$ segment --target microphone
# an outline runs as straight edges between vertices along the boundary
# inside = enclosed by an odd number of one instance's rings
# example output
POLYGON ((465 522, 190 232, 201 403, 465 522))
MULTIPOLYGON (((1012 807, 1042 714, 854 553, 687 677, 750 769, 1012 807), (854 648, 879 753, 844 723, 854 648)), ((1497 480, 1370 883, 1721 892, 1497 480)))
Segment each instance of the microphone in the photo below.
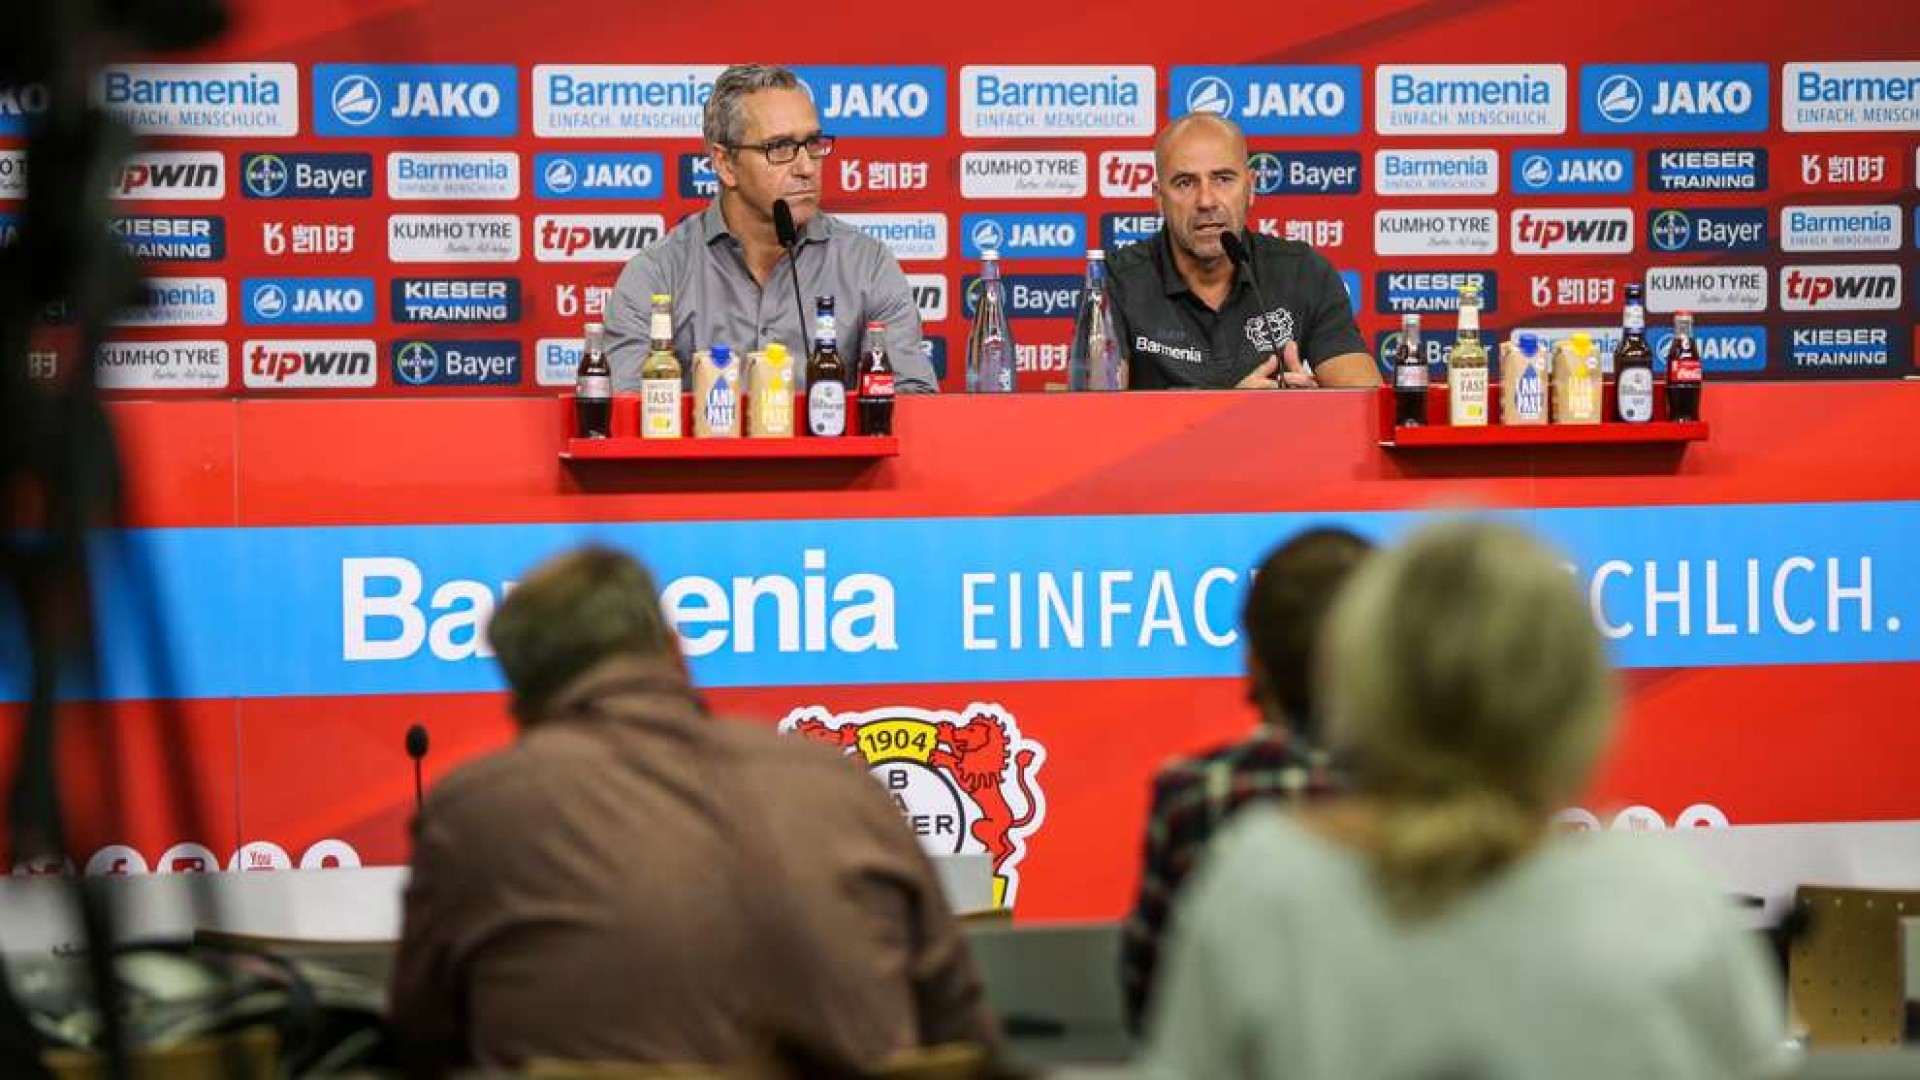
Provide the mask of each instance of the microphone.
POLYGON ((803 390, 806 362, 802 358, 809 356, 807 322, 802 294, 797 275, 797 255, 798 233, 789 204, 783 199, 777 199, 771 204, 777 241, 786 252, 790 263, 792 285, 802 339, 794 354, 797 371, 790 372, 792 385, 803 390))
MULTIPOLYGON (((1254 292, 1261 311, 1261 318, 1264 323, 1267 313, 1273 310, 1263 293, 1247 248, 1236 231, 1223 232, 1220 239, 1223 252, 1235 267, 1244 270, 1254 292)), ((1279 388, 1286 388, 1284 367, 1275 372, 1279 388)), ((1280 350, 1276 349, 1271 353, 1276 357, 1280 355, 1280 350)))
POLYGON ((405 735, 405 748, 407 755, 413 760, 416 809, 416 817, 423 809, 423 762, 429 751, 429 736, 427 728, 421 724, 415 723, 408 728, 405 735))

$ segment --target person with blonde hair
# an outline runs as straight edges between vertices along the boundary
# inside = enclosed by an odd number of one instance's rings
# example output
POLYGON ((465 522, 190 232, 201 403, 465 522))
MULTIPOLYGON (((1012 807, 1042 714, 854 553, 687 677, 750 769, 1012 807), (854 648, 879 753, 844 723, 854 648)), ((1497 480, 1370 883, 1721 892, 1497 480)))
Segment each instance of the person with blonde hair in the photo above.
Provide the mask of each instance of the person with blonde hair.
POLYGON ((1363 566, 1333 609, 1318 676, 1330 743, 1352 772, 1353 794, 1337 804, 1239 814, 1208 853, 1175 917, 1162 988, 1149 1021, 1148 1076, 1165 1077, 1410 1078, 1733 1078, 1768 1074, 1784 1036, 1784 995, 1758 943, 1742 931, 1724 890, 1669 845, 1629 834, 1556 835, 1551 817, 1582 791, 1610 734, 1616 682, 1596 627, 1564 560, 1516 526, 1470 519, 1433 525, 1363 566))

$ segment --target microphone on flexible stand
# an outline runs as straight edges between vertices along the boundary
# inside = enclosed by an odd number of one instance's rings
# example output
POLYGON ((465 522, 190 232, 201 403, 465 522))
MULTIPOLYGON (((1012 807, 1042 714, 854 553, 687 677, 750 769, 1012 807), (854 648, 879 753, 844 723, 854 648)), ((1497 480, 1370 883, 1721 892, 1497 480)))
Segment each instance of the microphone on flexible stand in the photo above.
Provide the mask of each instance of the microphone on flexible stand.
POLYGON ((410 726, 405 735, 405 750, 413 762, 416 809, 416 817, 423 810, 423 762, 429 751, 429 737, 427 727, 417 723, 410 726))
POLYGON ((802 338, 793 356, 797 358, 794 362, 798 370, 792 373, 792 385, 802 389, 806 364, 803 358, 809 355, 806 314, 797 274, 797 255, 798 233, 789 204, 783 199, 777 199, 771 204, 777 241, 786 252, 790 264, 792 285, 802 338))
MULTIPOLYGON (((1223 253, 1236 268, 1243 269, 1252 287, 1261 312, 1260 319, 1264 322, 1268 313, 1273 310, 1263 293, 1246 246, 1236 232, 1229 231, 1222 233, 1220 240, 1223 253)), ((1284 360, 1280 360, 1281 366, 1274 372, 1279 388, 1286 388, 1284 360)), ((1275 358, 1280 358, 1280 350, 1276 349, 1271 352, 1275 358)))

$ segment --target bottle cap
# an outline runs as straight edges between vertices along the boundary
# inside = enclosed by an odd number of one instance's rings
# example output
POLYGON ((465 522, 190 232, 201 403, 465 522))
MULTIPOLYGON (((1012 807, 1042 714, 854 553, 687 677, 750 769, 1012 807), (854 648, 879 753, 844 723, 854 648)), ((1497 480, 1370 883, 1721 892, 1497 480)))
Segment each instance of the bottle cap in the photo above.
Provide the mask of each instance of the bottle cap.
POLYGON ((725 366, 730 363, 732 358, 730 347, 724 344, 715 344, 710 351, 711 362, 716 366, 725 366))
POLYGON ((1573 334, 1570 340, 1573 348, 1579 353, 1586 353, 1593 350, 1593 342, 1590 334, 1583 331, 1573 334))
POLYGON ((1104 250, 1100 248, 1088 248, 1086 255, 1087 259, 1091 261, 1104 261, 1104 250))
POLYGON ((586 334, 595 334, 604 333, 605 328, 603 323, 595 321, 586 323, 584 329, 586 334))
POLYGON ((1522 332, 1516 335, 1516 344, 1521 353, 1526 356, 1531 357, 1539 353, 1540 343, 1538 336, 1531 332, 1522 332))
POLYGON ((782 365, 788 360, 788 352, 783 343, 773 342, 768 345, 764 351, 768 362, 778 365, 782 365))
POLYGON ((870 320, 866 325, 867 332, 871 334, 878 333, 884 333, 885 329, 885 323, 879 320, 870 320))
POLYGON ((663 293, 655 293, 651 295, 651 300, 654 305, 665 305, 671 303, 671 294, 663 293))

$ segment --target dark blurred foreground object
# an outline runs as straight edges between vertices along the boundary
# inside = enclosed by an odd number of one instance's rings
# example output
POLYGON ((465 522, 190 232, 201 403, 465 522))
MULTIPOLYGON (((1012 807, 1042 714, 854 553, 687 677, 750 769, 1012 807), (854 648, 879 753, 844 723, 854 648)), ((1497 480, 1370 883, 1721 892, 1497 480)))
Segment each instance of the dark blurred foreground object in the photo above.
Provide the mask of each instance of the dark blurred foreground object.
MULTIPOLYGON (((128 54, 147 54, 207 44, 227 25, 221 0, 16 0, 0 4, 0 89, 27 117, 27 160, 32 177, 14 242, 0 250, 0 619, 18 620, 18 639, 26 643, 25 663, 7 673, 28 675, 28 698, 7 809, 12 862, 65 859, 67 844, 55 777, 55 701, 62 678, 73 678, 78 697, 93 698, 95 643, 86 542, 92 529, 121 521, 120 465, 94 383, 92 356, 110 315, 138 300, 137 267, 106 227, 109 178, 135 145, 129 133, 89 105, 88 96, 97 68, 128 54), (37 324, 52 312, 66 363, 35 372, 32 353, 37 324)), ((76 903, 87 942, 88 983, 96 997, 107 1075, 127 1075, 120 1003, 106 943, 113 939, 105 910, 93 889, 75 875, 76 903)), ((0 1076, 35 1078, 49 1076, 40 1059, 41 1044, 0 969, 0 1076)), ((152 601, 151 585, 136 572, 130 586, 140 600, 152 601)), ((194 801, 188 798, 181 824, 192 826, 194 801)), ((189 774, 169 770, 181 787, 189 774)), ((144 617, 158 620, 150 602, 144 617)))

